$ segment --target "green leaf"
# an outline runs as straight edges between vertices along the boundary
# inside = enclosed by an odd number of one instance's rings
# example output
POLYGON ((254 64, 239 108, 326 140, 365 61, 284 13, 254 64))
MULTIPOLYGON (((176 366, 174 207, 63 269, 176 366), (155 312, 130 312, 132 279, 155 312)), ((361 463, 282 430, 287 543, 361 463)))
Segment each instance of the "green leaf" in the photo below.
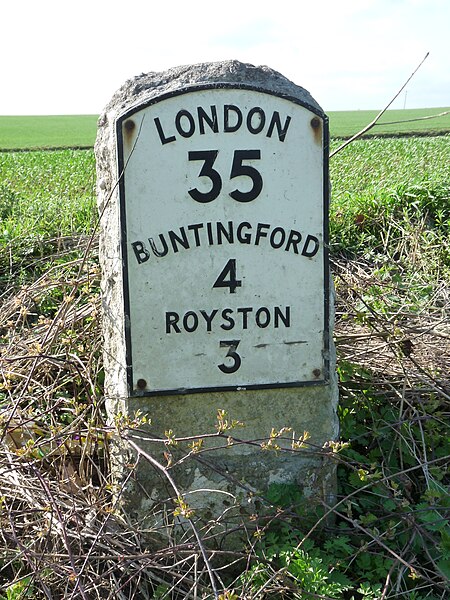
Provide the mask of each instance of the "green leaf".
POLYGON ((447 580, 450 580, 450 559, 443 559, 439 561, 438 560, 437 565, 438 567, 441 572, 447 580))

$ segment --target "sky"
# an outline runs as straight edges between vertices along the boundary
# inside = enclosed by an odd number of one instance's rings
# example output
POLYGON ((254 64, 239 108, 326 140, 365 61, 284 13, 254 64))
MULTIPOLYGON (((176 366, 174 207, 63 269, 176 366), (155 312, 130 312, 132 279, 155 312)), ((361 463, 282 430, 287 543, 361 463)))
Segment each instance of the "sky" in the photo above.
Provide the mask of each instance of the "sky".
POLYGON ((79 114, 99 114, 115 92, 126 80, 142 73, 165 70, 174 66, 233 59, 257 65, 268 65, 308 90, 325 111, 381 109, 388 103, 429 51, 430 55, 391 108, 450 107, 450 0, 230 0, 78 0, 71 2, 60 0, 3 0, 0 9, 1 30, 0 39, 0 115, 79 114))

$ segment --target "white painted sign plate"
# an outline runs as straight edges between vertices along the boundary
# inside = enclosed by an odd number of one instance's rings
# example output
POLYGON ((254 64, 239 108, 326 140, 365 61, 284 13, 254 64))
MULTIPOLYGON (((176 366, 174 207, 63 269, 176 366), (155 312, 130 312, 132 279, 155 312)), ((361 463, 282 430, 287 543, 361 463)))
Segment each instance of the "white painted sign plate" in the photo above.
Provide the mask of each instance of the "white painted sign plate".
POLYGON ((117 124, 124 273, 127 354, 130 396, 250 388, 292 386, 326 381, 328 348, 327 178, 327 125, 325 116, 295 100, 252 89, 221 86, 197 88, 161 97, 122 116, 117 124))

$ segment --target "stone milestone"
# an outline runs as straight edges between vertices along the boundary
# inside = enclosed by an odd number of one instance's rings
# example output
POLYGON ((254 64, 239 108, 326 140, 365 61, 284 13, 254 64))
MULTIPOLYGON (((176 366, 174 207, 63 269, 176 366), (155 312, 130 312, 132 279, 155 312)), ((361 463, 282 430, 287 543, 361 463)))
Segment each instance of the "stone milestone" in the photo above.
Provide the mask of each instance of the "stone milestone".
POLYGON ((328 119, 309 93, 268 67, 258 67, 233 61, 178 67, 165 72, 144 74, 124 83, 100 116, 96 149, 100 222, 105 378, 105 392, 110 417, 132 420, 137 410, 148 415, 151 423, 130 434, 133 450, 142 453, 131 478, 126 442, 116 442, 117 479, 124 482, 123 507, 130 517, 156 527, 158 511, 180 495, 201 522, 212 518, 222 534, 255 509, 254 501, 274 484, 287 483, 300 487, 307 499, 332 503, 335 491, 334 466, 320 450, 338 435, 336 408, 338 397, 332 336, 333 299, 328 262, 328 119), (189 444, 198 451, 176 464, 189 444), (235 420, 244 425, 227 432, 223 424, 235 420), (199 437, 219 430, 225 435, 209 435, 199 444, 199 437), (174 446, 172 437, 189 439, 174 446))

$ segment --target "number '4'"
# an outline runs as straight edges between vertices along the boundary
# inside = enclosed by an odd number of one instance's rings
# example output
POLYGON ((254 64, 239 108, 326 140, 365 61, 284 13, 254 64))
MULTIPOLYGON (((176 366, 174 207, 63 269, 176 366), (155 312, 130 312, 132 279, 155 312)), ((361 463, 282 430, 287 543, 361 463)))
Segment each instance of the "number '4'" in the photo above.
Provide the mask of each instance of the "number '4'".
POLYGON ((237 279, 236 272, 236 259, 229 259, 213 285, 213 288, 218 288, 222 287, 229 288, 229 293, 235 293, 237 287, 242 287, 242 281, 237 279))

